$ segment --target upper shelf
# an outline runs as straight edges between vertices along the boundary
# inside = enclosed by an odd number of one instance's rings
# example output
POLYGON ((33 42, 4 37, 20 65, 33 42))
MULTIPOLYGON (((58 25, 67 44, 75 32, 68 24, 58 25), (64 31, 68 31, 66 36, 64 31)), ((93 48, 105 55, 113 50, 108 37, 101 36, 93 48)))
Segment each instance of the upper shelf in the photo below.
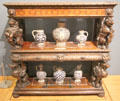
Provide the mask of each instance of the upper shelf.
POLYGON ((78 45, 76 43, 72 42, 67 42, 66 49, 59 49, 61 48, 58 49, 55 44, 55 43, 50 42, 46 42, 45 45, 45 47, 44 48, 40 48, 35 45, 35 43, 31 42, 24 42, 24 44, 22 48, 20 49, 15 49, 11 50, 11 52, 16 53, 27 53, 25 52, 34 53, 39 53, 43 52, 41 53, 46 52, 58 52, 56 53, 63 52, 69 52, 73 53, 71 52, 76 53, 76 52, 85 53, 103 53, 110 52, 110 50, 108 49, 101 49, 96 47, 95 43, 91 42, 92 41, 87 41, 86 44, 87 45, 81 48, 82 47, 78 47, 78 45))
POLYGON ((88 2, 90 3, 86 2, 11 2, 3 4, 9 9, 8 13, 10 14, 8 15, 13 17, 20 18, 26 18, 33 17, 31 18, 42 17, 97 17, 110 16, 112 15, 108 15, 106 10, 109 9, 113 9, 113 7, 118 3, 114 2, 88 2))

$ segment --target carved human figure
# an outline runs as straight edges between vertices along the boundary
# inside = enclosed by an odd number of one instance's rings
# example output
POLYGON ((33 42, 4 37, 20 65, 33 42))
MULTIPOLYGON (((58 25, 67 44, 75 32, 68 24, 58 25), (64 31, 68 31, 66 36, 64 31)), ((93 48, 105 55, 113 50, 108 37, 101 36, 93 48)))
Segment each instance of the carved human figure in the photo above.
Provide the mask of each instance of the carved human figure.
POLYGON ((15 48, 20 48, 23 44, 23 39, 22 35, 23 31, 20 27, 19 29, 19 25, 17 21, 11 18, 8 23, 9 23, 9 27, 6 29, 5 34, 6 37, 8 41, 11 45, 17 47, 15 48))
POLYGON ((92 84, 94 87, 98 88, 102 87, 102 81, 101 83, 102 78, 107 77, 108 74, 106 70, 109 66, 106 62, 100 62, 96 63, 93 67, 93 75, 91 76, 92 84))
POLYGON ((26 74, 26 66, 22 64, 16 64, 15 66, 14 64, 13 72, 13 76, 18 78, 17 85, 17 87, 25 87, 29 84, 27 72, 26 74))
POLYGON ((109 10, 108 8, 107 12, 108 16, 103 19, 102 22, 101 26, 97 39, 97 45, 98 47, 103 49, 108 48, 109 43, 112 41, 114 29, 113 31, 112 27, 113 23, 114 25, 112 17, 109 15, 112 15, 112 10, 111 9, 109 10))

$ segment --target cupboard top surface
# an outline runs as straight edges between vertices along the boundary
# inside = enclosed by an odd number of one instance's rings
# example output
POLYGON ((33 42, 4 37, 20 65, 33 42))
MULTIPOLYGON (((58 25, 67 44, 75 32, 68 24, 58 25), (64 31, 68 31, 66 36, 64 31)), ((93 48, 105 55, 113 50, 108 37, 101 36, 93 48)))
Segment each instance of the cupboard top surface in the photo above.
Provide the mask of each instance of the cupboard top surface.
POLYGON ((58 7, 67 8, 83 8, 81 7, 88 8, 109 8, 107 7, 112 8, 118 3, 116 2, 7 2, 3 4, 5 5, 3 6, 9 7, 7 8, 14 7, 12 8, 21 7, 25 8, 28 7, 38 7, 51 8, 49 7, 56 8, 60 8, 58 7))
POLYGON ((34 5, 32 6, 41 5, 82 5, 80 6, 87 5, 115 5, 118 3, 116 2, 7 2, 3 4, 6 6, 24 6, 22 5, 27 6, 34 5))

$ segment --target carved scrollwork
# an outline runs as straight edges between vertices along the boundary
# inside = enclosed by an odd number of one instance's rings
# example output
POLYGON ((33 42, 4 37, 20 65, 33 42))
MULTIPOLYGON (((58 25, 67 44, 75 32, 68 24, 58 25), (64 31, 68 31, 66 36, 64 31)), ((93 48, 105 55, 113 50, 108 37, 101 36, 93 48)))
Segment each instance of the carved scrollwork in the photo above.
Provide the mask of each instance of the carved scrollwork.
POLYGON ((108 73, 107 73, 106 69, 109 68, 109 64, 107 62, 103 61, 101 62, 94 62, 93 65, 92 69, 93 69, 92 75, 91 78, 91 82, 94 87, 98 88, 102 87, 102 80, 101 82, 102 78, 107 77, 108 73))
POLYGON ((9 43, 13 46, 17 48, 20 48, 23 44, 23 37, 22 36, 23 30, 20 28, 19 27, 18 21, 14 20, 16 19, 10 18, 9 22, 7 23, 9 23, 9 27, 6 29, 5 34, 6 37, 9 43))
POLYGON ((97 46, 102 49, 104 49, 108 48, 109 43, 112 41, 114 29, 113 31, 112 27, 113 23, 114 25, 112 17, 113 11, 112 9, 108 9, 106 10, 107 16, 106 17, 102 19, 101 26, 100 30, 99 31, 97 38, 97 46))
POLYGON ((27 72, 26 74, 26 69, 27 67, 22 63, 14 63, 10 65, 9 65, 12 69, 13 70, 12 75, 17 78, 18 78, 17 85, 15 86, 20 87, 25 87, 29 84, 28 77, 27 72))

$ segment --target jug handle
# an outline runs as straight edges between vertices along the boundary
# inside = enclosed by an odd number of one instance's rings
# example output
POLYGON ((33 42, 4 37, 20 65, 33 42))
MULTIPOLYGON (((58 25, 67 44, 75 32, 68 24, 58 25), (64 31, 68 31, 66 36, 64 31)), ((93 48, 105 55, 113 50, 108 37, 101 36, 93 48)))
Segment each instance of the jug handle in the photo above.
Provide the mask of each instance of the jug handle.
POLYGON ((35 36, 34 32, 37 32, 37 30, 33 30, 32 33, 32 35, 35 39, 35 36))
POLYGON ((86 31, 84 31, 84 36, 86 33, 87 38, 88 36, 88 32, 86 31))

